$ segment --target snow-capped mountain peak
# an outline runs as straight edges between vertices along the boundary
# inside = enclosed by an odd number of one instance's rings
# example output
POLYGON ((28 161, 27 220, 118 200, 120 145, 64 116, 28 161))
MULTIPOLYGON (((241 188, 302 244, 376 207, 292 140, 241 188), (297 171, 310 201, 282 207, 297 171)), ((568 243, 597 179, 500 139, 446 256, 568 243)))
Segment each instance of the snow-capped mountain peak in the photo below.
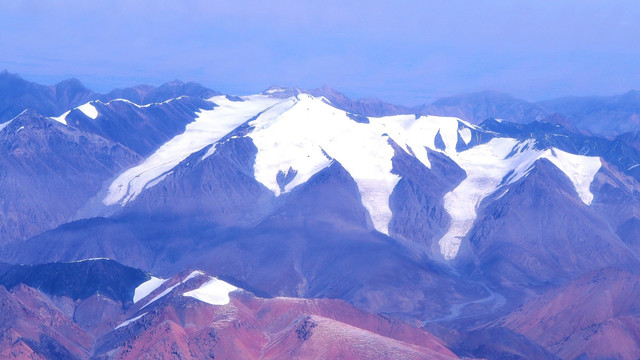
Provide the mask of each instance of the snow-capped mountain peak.
POLYGON ((354 121, 353 115, 329 105, 322 99, 306 94, 301 94, 266 111, 249 124, 254 128, 249 135, 258 149, 255 164, 255 178, 277 195, 288 191, 305 182, 316 173, 337 161, 348 171, 358 185, 363 204, 369 212, 375 229, 388 235, 388 226, 392 216, 389 206, 389 197, 400 178, 393 170, 392 159, 395 153, 389 139, 399 144, 409 153, 413 153, 425 166, 430 167, 426 148, 439 152, 436 139, 439 133, 445 144, 443 152, 454 153, 460 137, 458 132, 459 128, 466 129, 465 137, 470 140, 470 126, 455 118, 437 117, 417 117, 413 115, 406 115, 375 118, 368 118, 364 121, 354 121))
MULTIPOLYGON (((337 162, 348 172, 357 184, 363 206, 368 211, 374 228, 381 233, 389 234, 389 224, 393 216, 389 203, 389 198, 402 176, 393 170, 392 160, 396 155, 395 144, 426 167, 430 168, 429 152, 439 152, 448 157, 465 171, 467 176, 455 189, 445 196, 445 208, 451 217, 451 223, 447 232, 440 240, 440 250, 446 259, 454 258, 461 240, 473 224, 480 201, 500 188, 526 175, 534 162, 542 158, 548 159, 570 178, 584 203, 589 204, 592 198, 588 188, 600 165, 599 159, 570 154, 556 149, 536 150, 532 142, 500 137, 454 117, 403 115, 369 118, 343 111, 333 106, 323 98, 298 91, 285 99, 264 94, 243 97, 217 96, 208 100, 216 106, 211 110, 200 110, 192 123, 188 124, 185 131, 165 143, 140 164, 122 173, 110 186, 102 202, 106 205, 124 205, 137 197, 144 189, 158 184, 181 162, 193 153, 211 145, 203 160, 215 153, 218 141, 226 137, 241 125, 245 125, 249 131, 240 136, 249 137, 257 149, 253 170, 255 179, 278 196, 306 182, 315 174, 337 162), (475 133, 482 132, 494 139, 484 144, 471 143, 475 133)), ((273 88, 274 92, 287 92, 287 89, 273 88)))

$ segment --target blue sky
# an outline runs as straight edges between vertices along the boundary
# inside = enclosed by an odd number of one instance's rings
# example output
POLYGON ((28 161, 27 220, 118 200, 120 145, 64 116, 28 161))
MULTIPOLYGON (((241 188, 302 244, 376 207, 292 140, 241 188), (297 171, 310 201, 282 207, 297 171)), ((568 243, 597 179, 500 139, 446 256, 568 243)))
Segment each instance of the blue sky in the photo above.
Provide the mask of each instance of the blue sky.
POLYGON ((391 102, 412 105, 459 93, 487 89, 505 92, 530 100, 546 99, 562 95, 610 95, 640 88, 640 2, 612 0, 496 1, 347 1, 241 1, 83 0, 21 1, 0 1, 0 66, 29 80, 50 84, 75 76, 97 92, 140 83, 160 84, 171 79, 193 80, 219 91, 237 94, 257 92, 275 84, 310 88, 329 85, 352 97, 378 97, 391 102))

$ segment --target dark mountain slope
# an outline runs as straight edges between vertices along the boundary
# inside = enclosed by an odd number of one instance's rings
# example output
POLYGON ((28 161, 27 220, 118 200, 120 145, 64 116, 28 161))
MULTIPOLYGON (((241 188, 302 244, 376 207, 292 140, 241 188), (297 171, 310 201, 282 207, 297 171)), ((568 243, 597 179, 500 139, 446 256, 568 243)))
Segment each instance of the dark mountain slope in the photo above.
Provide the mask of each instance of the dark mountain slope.
POLYGON ((491 201, 487 199, 479 211, 479 216, 468 236, 471 251, 484 275, 494 284, 507 290, 506 296, 512 291, 525 293, 544 290, 550 286, 562 284, 582 274, 607 266, 616 265, 631 269, 640 269, 639 256, 626 246, 610 229, 606 221, 581 201, 569 179, 547 160, 538 160, 528 176, 507 187, 506 193, 496 195, 491 201))
POLYGON ((49 295, 61 297, 65 296, 75 300, 83 300, 97 293, 123 303, 129 302, 133 297, 135 288, 144 281, 148 280, 149 276, 142 271, 124 266, 114 261, 105 259, 90 259, 69 263, 52 263, 33 265, 12 265, 0 263, 0 284, 9 290, 21 284, 35 288, 49 295))
POLYGON ((103 182, 140 160, 138 156, 125 147, 97 135, 86 133, 64 125, 31 111, 22 114, 0 131, 0 232, 0 244, 21 240, 73 219, 76 213, 102 186, 103 182))
POLYGON ((197 112, 203 110, 211 110, 215 105, 202 99, 185 97, 159 104, 154 104, 142 107, 127 101, 112 101, 105 103, 99 101, 91 102, 98 114, 94 120, 78 109, 73 110, 66 116, 66 120, 69 125, 80 130, 96 134, 123 145, 143 156, 148 156, 160 146, 175 136, 183 132, 187 124, 193 121, 198 116, 197 112))
POLYGON ((446 193, 454 189, 466 175, 462 169, 447 157, 437 152, 429 152, 430 169, 425 166, 418 160, 408 154, 393 142, 396 154, 393 159, 394 172, 402 177, 396 186, 389 200, 393 216, 389 225, 390 233, 392 237, 401 239, 418 253, 431 253, 436 245, 434 239, 438 239, 448 229, 450 218, 445 209, 443 198, 446 193))

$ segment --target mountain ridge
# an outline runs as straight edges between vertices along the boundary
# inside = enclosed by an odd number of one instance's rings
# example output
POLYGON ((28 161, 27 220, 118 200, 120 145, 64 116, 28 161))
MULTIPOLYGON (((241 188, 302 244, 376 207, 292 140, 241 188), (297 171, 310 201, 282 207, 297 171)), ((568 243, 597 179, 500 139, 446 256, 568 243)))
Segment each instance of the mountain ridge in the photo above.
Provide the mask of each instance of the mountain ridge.
MULTIPOLYGON (((236 96, 210 93, 199 86, 175 81, 159 92, 144 86, 131 90, 138 99, 169 96, 173 98, 141 105, 127 99, 89 100, 50 117, 27 109, 0 126, 0 261, 19 265, 0 264, 1 277, 9 327, 0 329, 8 340, 0 348, 24 353, 86 358, 91 351, 103 358, 134 358, 147 351, 177 351, 185 356, 232 354, 231 348, 251 354, 299 354, 312 357, 312 348, 335 355, 327 346, 343 354, 375 356, 352 348, 361 338, 406 358, 423 358, 427 349, 416 343, 401 344, 363 324, 373 324, 380 329, 401 320, 442 337, 445 345, 461 357, 570 358, 586 353, 617 357, 616 349, 577 341, 589 332, 566 328, 567 345, 516 325, 540 318, 519 312, 559 298, 577 304, 576 294, 594 279, 604 279, 617 303, 623 300, 630 280, 640 272, 640 152, 634 132, 608 138, 577 127, 569 116, 548 113, 507 95, 489 92, 443 100, 437 106, 455 108, 478 121, 416 112, 394 114, 405 109, 373 100, 352 101, 333 89, 310 90, 274 87, 258 95, 236 96), (106 288, 62 281, 62 293, 55 293, 41 282, 75 265, 81 269, 66 273, 111 284, 106 288), (61 329, 79 334, 77 338, 45 325, 49 317, 59 318, 61 329), (516 119, 480 119, 495 111, 505 111, 516 119), (230 290, 239 287, 267 296, 265 300, 230 290), (87 265, 110 264, 95 267, 102 275, 89 277, 87 265), (612 275, 604 269, 619 267, 628 275, 612 275), (276 322, 282 312, 294 314, 283 323, 276 322), (340 314, 370 319, 355 323, 340 314), (333 331, 343 336, 337 344, 329 335, 333 331), (334 309, 338 313, 313 312, 308 309, 334 309), (20 327, 30 321, 43 323, 34 327, 20 327), (79 295, 78 288, 99 289, 79 295), (140 270, 124 270, 112 261, 140 270), (33 305, 45 310, 35 316, 33 305), (243 323, 265 331, 247 330, 243 323), (357 311, 378 314, 373 319, 357 311), (265 338, 278 339, 271 347, 265 338), (240 341, 251 337, 253 345, 240 341)), ((617 332, 632 340, 636 313, 625 307, 619 317, 585 323, 606 330, 601 340, 617 332)), ((80 84, 73 79, 60 86, 61 99, 74 99, 80 84)), ((427 339, 418 331, 400 326, 410 339, 427 339)), ((620 354, 636 354, 636 348, 626 340, 620 354)), ((580 314, 562 313, 567 323, 580 314)))
MULTIPOLYGON (((640 110, 637 105, 639 91, 633 90, 620 95, 604 96, 568 96, 542 101, 526 101, 498 91, 487 90, 442 97, 432 102, 414 106, 394 104, 375 98, 350 99, 340 92, 326 85, 315 89, 306 89, 291 87, 271 86, 262 93, 284 91, 282 94, 306 93, 315 96, 323 96, 337 107, 348 112, 373 117, 406 114, 423 114, 455 116, 476 125, 489 118, 503 119, 511 122, 528 123, 534 121, 557 121, 550 117, 556 114, 563 115, 565 127, 573 126, 577 129, 596 135, 615 136, 632 130, 640 124, 640 110), (596 108, 589 104, 596 104, 596 108)), ((26 81, 17 75, 4 70, 0 74, 0 93, 5 99, 5 103, 0 102, 0 124, 10 119, 26 108, 32 107, 46 116, 57 116, 74 107, 91 100, 109 101, 122 98, 140 105, 162 102, 181 95, 204 99, 221 94, 195 82, 169 81, 157 87, 152 85, 136 85, 131 87, 115 89, 105 94, 96 93, 86 88, 80 81, 75 78, 64 80, 54 85, 46 86, 26 81), (17 89, 34 92, 34 95, 26 95, 8 100, 17 89)))

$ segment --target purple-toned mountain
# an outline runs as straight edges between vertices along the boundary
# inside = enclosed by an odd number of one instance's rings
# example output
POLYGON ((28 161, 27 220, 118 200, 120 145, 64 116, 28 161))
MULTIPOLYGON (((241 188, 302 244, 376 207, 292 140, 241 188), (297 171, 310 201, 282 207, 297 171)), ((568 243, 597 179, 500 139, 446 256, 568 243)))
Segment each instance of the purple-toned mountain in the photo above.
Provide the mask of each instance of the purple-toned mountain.
POLYGON ((634 359, 640 356, 640 308, 637 303, 639 278, 637 274, 614 268, 607 268, 587 274, 567 284, 530 301, 511 313, 495 322, 494 326, 506 327, 527 337, 563 359, 634 359))
POLYGON ((122 145, 94 134, 84 132, 64 125, 31 111, 25 111, 9 123, 5 123, 0 131, 0 199, 0 244, 24 239, 73 219, 76 213, 101 187, 103 182, 128 167, 139 161, 139 156, 122 145))
POLYGON ((612 96, 600 96, 587 97, 570 96, 536 103, 542 108, 550 112, 560 113, 568 117, 577 128, 583 129, 602 136, 613 136, 632 131, 636 131, 640 125, 640 91, 630 91, 624 94, 612 96))
POLYGON ((88 201, 98 193, 104 182, 141 161, 142 157, 150 154, 167 141, 184 131, 187 125, 197 119, 199 111, 212 109, 215 105, 196 98, 183 97, 163 103, 140 106, 124 100, 115 100, 105 103, 99 101, 89 102, 54 118, 42 116, 30 109, 0 126, 1 160, 0 188, 3 194, 0 198, 0 244, 21 240, 77 218, 78 212, 87 206, 88 201))
POLYGON ((4 123, 13 118, 26 109, 32 109, 46 116, 56 116, 69 109, 91 100, 95 94, 90 90, 86 88, 76 79, 70 79, 51 86, 46 86, 30 82, 23 79, 18 75, 5 71, 0 72, 0 124, 4 123))
POLYGON ((430 104, 425 105, 419 108, 419 113, 446 116, 454 116, 470 122, 477 125, 487 119, 493 118, 502 119, 505 121, 519 123, 527 123, 544 119, 549 114, 537 105, 514 97, 507 94, 491 91, 478 92, 458 95, 439 99, 430 104))
POLYGON ((99 100, 105 103, 117 99, 125 99, 139 105, 145 105, 162 102, 184 96, 201 99, 206 99, 220 94, 194 82, 184 82, 177 80, 166 83, 158 87, 147 85, 140 85, 128 88, 114 90, 106 94, 98 94, 87 88, 78 79, 68 79, 54 85, 48 86, 35 83, 22 79, 19 75, 10 73, 5 70, 0 73, 0 124, 5 123, 27 109, 33 110, 45 116, 57 116, 65 112, 90 101, 99 100))
POLYGON ((99 96, 98 99, 107 102, 116 99, 125 99, 139 105, 145 105, 164 102, 173 99, 184 96, 200 99, 205 99, 221 94, 194 82, 183 82, 179 80, 174 80, 157 87, 150 85, 140 85, 128 88, 113 90, 106 94, 99 96))
MULTIPOLYGON (((210 99, 210 108, 198 107, 196 118, 144 159, 104 185, 87 213, 112 214, 110 219, 91 219, 75 222, 4 249, 3 258, 17 262, 69 261, 86 257, 108 257, 164 275, 195 266, 216 273, 227 273, 270 295, 343 298, 366 310, 427 321, 460 317, 468 324, 480 322, 513 308, 526 299, 600 267, 621 264, 636 270, 638 258, 629 235, 638 209, 635 200, 623 210, 615 197, 634 199, 635 172, 619 167, 640 157, 623 143, 573 133, 556 124, 542 123, 523 125, 492 121, 478 127, 454 118, 410 115, 356 118, 322 99, 290 88, 291 94, 271 89, 263 94, 239 98, 219 95, 210 99), (409 280, 391 274, 414 274, 409 280), (609 216, 617 209, 621 217, 609 216)), ((74 117, 92 125, 91 114, 96 115, 95 123, 109 111, 97 102, 67 115, 72 126, 74 117)), ((112 100, 113 109, 138 109, 137 105, 112 100)), ((132 117, 112 117, 118 124, 132 117)))
MULTIPOLYGON (((341 299, 360 309, 423 325, 443 337, 459 356, 551 358, 560 353, 513 327, 496 326, 496 320, 516 311, 520 305, 562 289, 583 276, 616 265, 631 274, 640 273, 640 244, 637 239, 640 220, 640 153, 631 138, 605 139, 565 126, 567 120, 558 114, 525 124, 489 119, 478 125, 450 116, 397 114, 406 110, 386 104, 369 107, 324 87, 319 93, 292 88, 272 88, 260 94, 240 97, 206 93, 196 86, 192 94, 143 105, 122 99, 89 101, 55 117, 43 117, 30 110, 1 126, 0 141, 5 149, 2 200, 14 207, 4 213, 7 244, 0 253, 3 262, 34 264, 106 257, 167 278, 193 268, 227 276, 235 284, 267 296, 341 299)), ((189 332, 183 307, 192 304, 181 298, 157 319, 161 329, 139 330, 140 341, 114 335, 99 346, 100 357, 116 353, 135 357, 153 341, 185 351, 205 340, 189 332), (138 349, 129 353, 121 349, 125 345, 138 349)), ((468 114, 507 110, 520 121, 538 110, 511 98, 486 93, 477 102, 495 102, 494 106, 472 105, 468 114)), ((125 315, 95 298, 86 304, 82 322, 96 331, 110 330, 96 319, 100 313, 125 315)), ((126 314, 133 325, 140 318, 145 325, 156 317, 137 310, 126 314)), ((150 88, 139 88, 137 102, 153 98, 150 88)), ((168 283, 160 292, 180 289, 182 279, 168 283)), ((244 311, 255 302, 241 300, 232 311, 244 311)), ((308 326, 293 320, 275 331, 308 326)), ((260 319, 228 318, 264 327, 260 319)), ((256 350, 243 343, 234 343, 249 352, 256 350)), ((192 86, 174 84, 187 93, 192 86)), ((286 351, 308 351, 283 345, 286 351)), ((274 337, 270 329, 258 336, 274 337)))

